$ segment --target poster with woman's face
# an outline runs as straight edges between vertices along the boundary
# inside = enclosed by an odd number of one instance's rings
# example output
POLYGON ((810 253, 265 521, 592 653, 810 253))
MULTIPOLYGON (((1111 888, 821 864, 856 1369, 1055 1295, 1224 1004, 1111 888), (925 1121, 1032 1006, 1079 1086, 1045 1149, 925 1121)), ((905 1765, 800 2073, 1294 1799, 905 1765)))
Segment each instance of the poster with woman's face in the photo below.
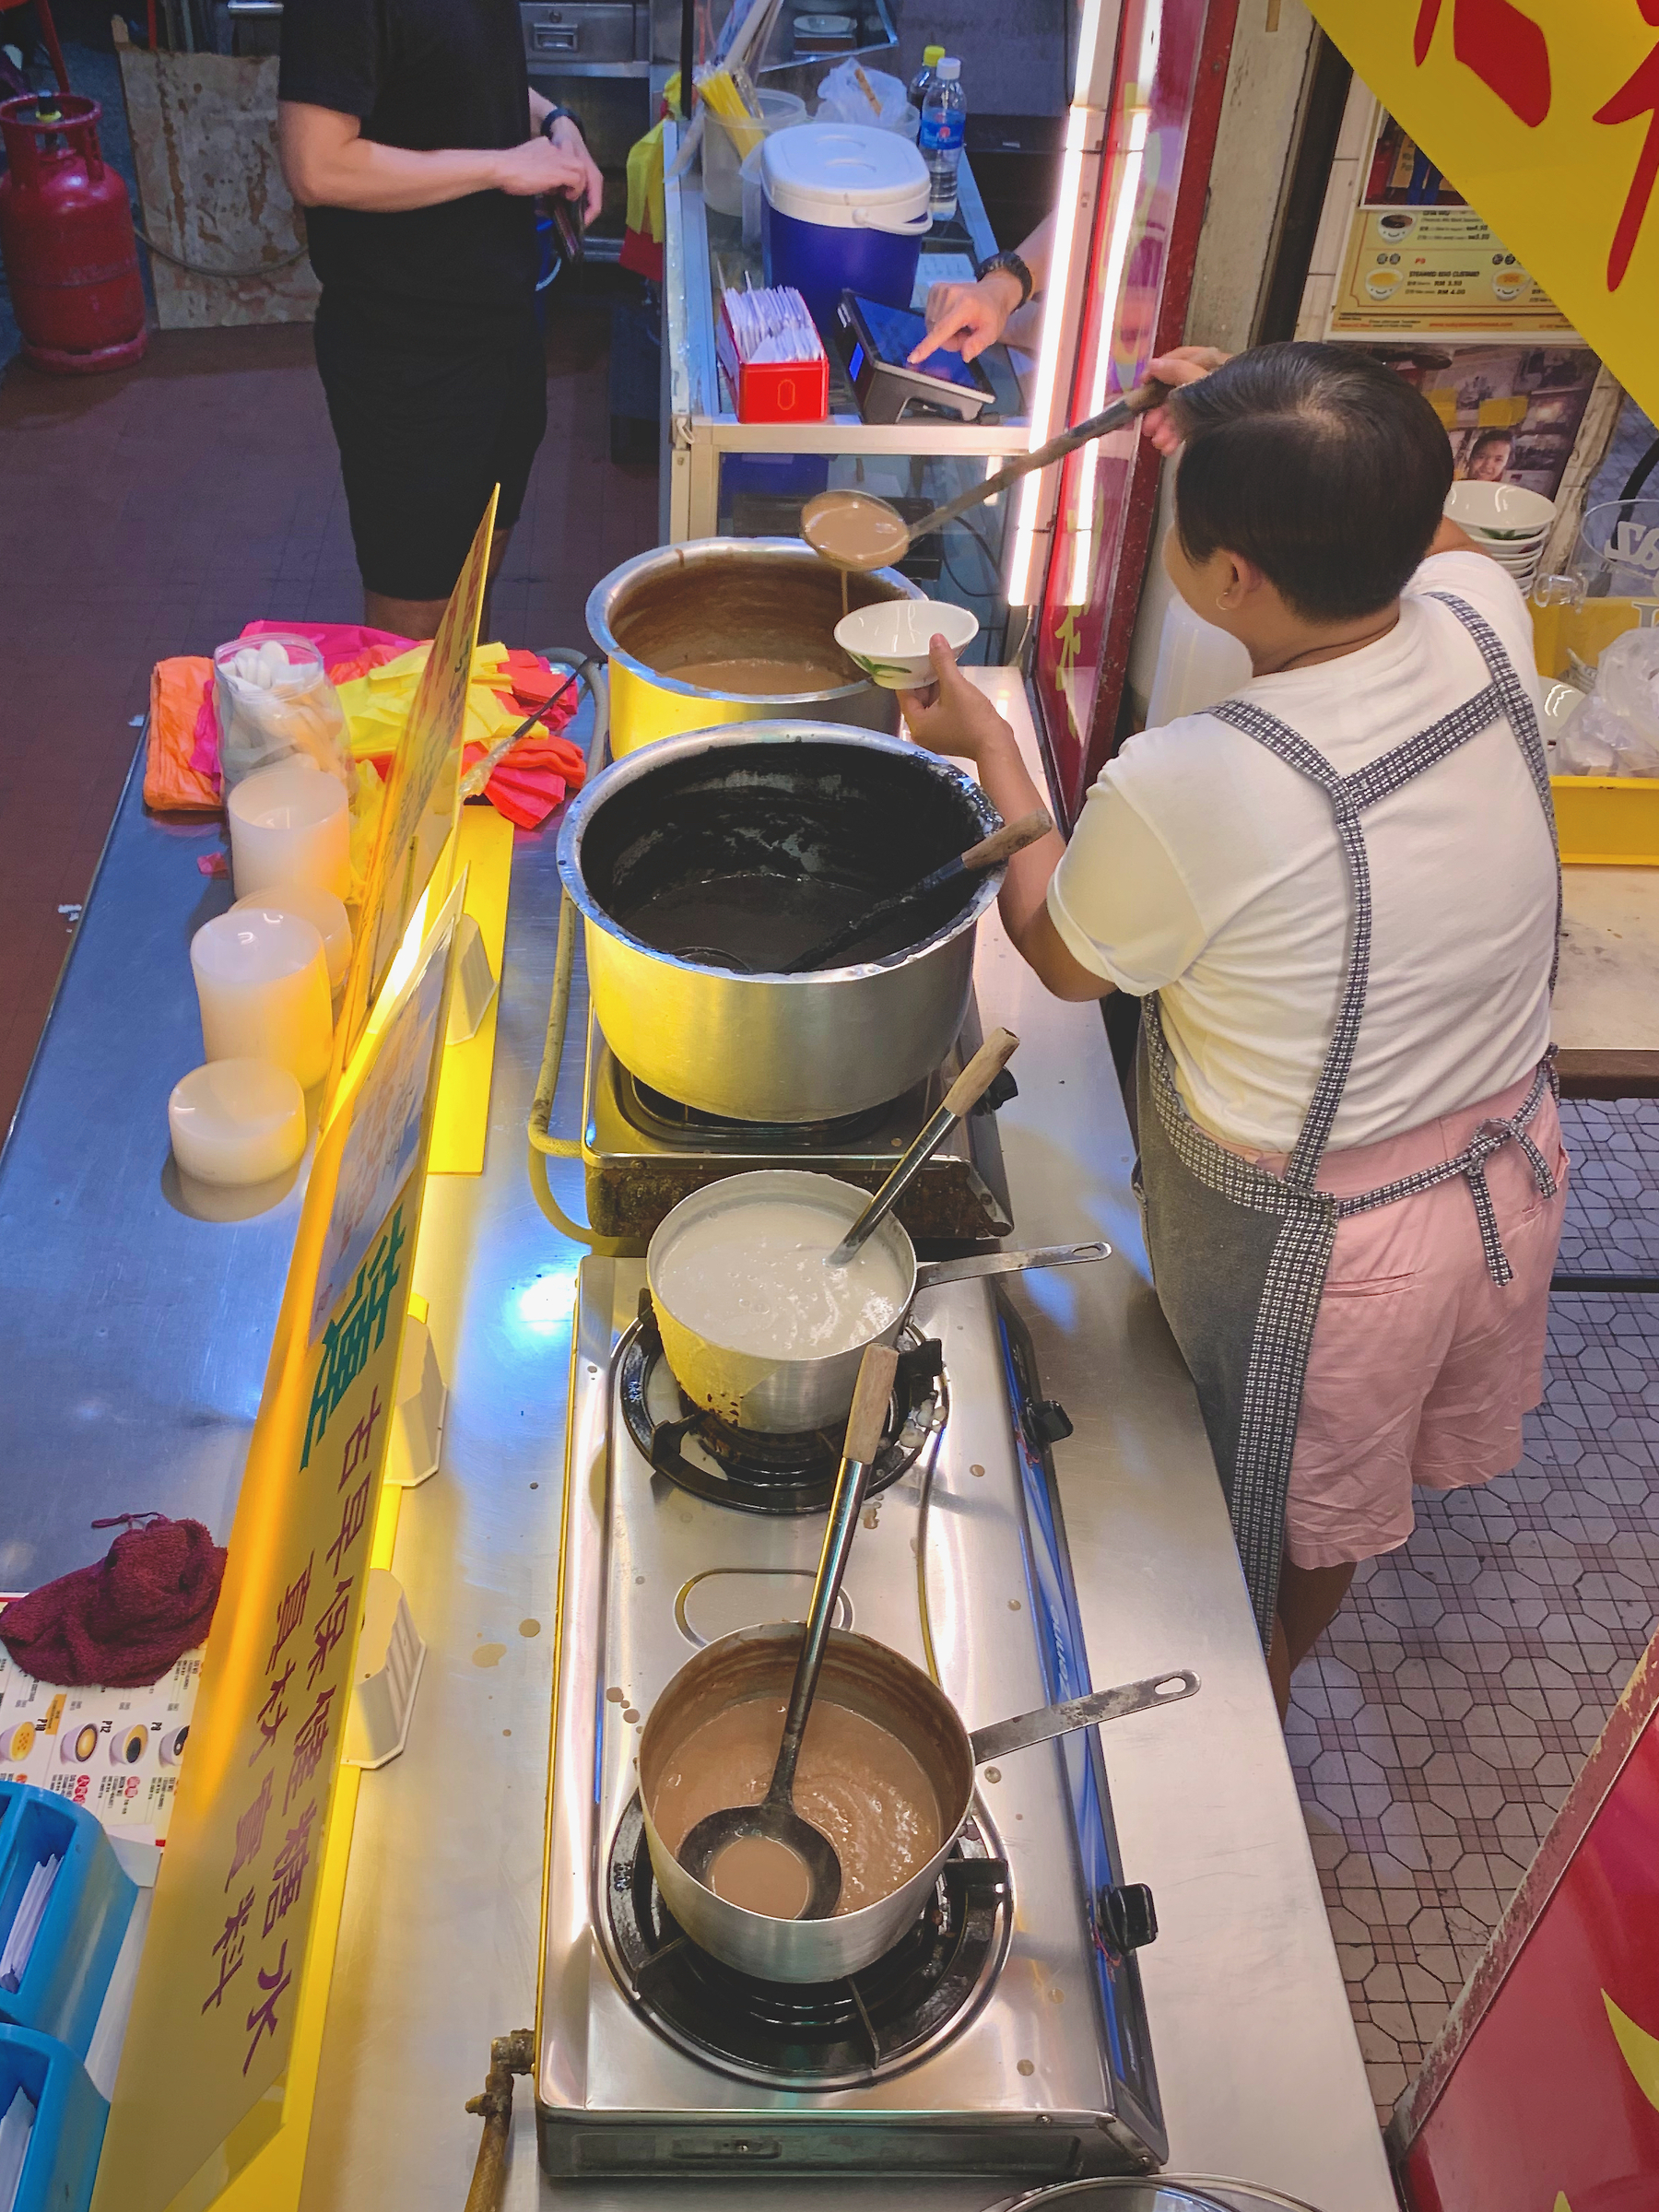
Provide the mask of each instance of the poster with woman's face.
POLYGON ((1558 493, 1600 364, 1596 356, 1583 347, 1545 347, 1511 344, 1477 347, 1377 350, 1421 391, 1448 429, 1456 479, 1516 485, 1553 499, 1558 493))

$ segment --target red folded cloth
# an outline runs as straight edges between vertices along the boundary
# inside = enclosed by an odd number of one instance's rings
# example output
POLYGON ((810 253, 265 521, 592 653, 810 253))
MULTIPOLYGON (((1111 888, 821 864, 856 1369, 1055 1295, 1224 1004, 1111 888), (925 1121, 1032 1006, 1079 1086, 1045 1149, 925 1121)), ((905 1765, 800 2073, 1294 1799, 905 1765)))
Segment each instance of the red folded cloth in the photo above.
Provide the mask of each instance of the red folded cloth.
POLYGON ((227 1556, 200 1522, 153 1515, 120 1516, 133 1524, 113 1540, 104 1559, 41 1586, 0 1612, 0 1638, 21 1670, 37 1680, 58 1686, 147 1687, 160 1681, 182 1655, 205 1641, 217 1604, 227 1556))

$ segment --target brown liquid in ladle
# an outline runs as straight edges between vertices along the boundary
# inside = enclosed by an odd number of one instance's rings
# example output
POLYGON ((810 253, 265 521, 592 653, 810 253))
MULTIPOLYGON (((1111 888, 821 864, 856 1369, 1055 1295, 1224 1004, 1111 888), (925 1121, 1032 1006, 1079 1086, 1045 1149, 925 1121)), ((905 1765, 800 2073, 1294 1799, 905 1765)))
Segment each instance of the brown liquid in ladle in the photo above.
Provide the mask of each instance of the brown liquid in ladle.
POLYGON ((831 488, 815 496, 803 506, 801 524, 804 540, 823 559, 844 571, 865 571, 901 559, 912 543, 932 534, 972 507, 993 498, 1014 480, 1057 459, 1097 438, 1124 427, 1138 415, 1168 398, 1168 387, 1148 379, 1098 415, 1058 434, 1042 446, 1019 456, 992 477, 923 517, 912 528, 888 502, 866 492, 831 488))

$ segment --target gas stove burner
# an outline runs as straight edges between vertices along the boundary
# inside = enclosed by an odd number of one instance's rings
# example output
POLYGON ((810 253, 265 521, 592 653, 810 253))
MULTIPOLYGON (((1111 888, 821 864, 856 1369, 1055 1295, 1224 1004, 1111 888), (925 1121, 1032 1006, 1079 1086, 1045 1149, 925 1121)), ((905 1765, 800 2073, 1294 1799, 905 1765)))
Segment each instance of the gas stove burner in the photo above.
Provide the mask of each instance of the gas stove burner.
POLYGON ((646 2018, 669 2041, 738 2079, 829 2091, 862 2087, 914 2064, 968 2024, 994 1981, 1006 1949, 1013 1915, 1007 1862, 993 1855, 978 1820, 969 1818, 921 1917, 888 1954, 857 1975, 823 1984, 766 1983, 725 1966, 690 1942, 667 1910, 651 1867, 638 1794, 629 1800, 613 1841, 605 1875, 609 1923, 619 1953, 625 1985, 646 2018))
POLYGON ((620 1090, 628 1118, 643 1132, 670 1138, 696 1137, 704 1143, 738 1142, 747 1151, 761 1144, 770 1151, 832 1154, 853 1145, 887 1123, 893 1112, 892 1100, 849 1115, 806 1123, 753 1123, 703 1112, 659 1092, 625 1070, 621 1073, 620 1090))
MULTIPOLYGON (((619 1400, 629 1435, 655 1472, 705 1500, 753 1512, 799 1514, 829 1508, 844 1435, 828 1429, 785 1435, 743 1430, 692 1405, 672 1377, 647 1293, 641 1298, 641 1317, 623 1343, 619 1366, 619 1400)), ((870 1473, 867 1494, 874 1495, 896 1482, 912 1465, 940 1414, 942 1350, 937 1339, 924 1339, 908 1324, 900 1335, 899 1370, 883 1447, 870 1473)))

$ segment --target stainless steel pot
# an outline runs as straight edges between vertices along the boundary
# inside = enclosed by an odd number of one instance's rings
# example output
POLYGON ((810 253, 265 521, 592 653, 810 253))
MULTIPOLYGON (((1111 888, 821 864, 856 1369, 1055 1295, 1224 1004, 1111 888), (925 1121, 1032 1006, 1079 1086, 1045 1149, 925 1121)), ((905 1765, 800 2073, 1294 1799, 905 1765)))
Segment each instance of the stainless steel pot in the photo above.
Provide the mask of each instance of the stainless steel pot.
POLYGON ((1037 2207, 1053 2207, 1053 2212, 1316 2212, 1314 2207, 1260 2183, 1246 2183, 1220 2178, 1163 2175, 1102 2178, 1039 2188, 1008 2199, 992 2212, 1036 2212, 1037 2207))
MULTIPOLYGON (((915 878, 1001 826, 989 802, 963 771, 910 744, 817 723, 759 723, 665 739, 614 763, 590 782, 567 812, 558 856, 565 889, 582 917, 591 1005, 619 1062, 650 1087, 700 1111, 750 1122, 802 1123, 860 1112, 899 1096, 936 1070, 958 1035, 969 1006, 975 923, 999 890, 1003 870, 942 892, 939 905, 899 924, 897 949, 877 936, 861 962, 806 974, 746 973, 660 949, 629 924, 651 897, 745 872, 880 893, 915 878)), ((810 942, 810 924, 782 943, 771 957, 786 959, 810 942)))
POLYGON ((1199 1687, 1196 1676, 1178 1672, 1071 1701, 970 1734, 948 1699, 918 1667, 873 1638, 832 1629, 822 1665, 817 1699, 847 1707, 894 1735, 921 1763, 938 1802, 941 1841, 934 1856, 886 1899, 830 1919, 781 1921, 743 1910, 695 1881, 668 1850, 655 1824, 652 1806, 667 1760, 695 1729, 732 1704, 764 1696, 788 1697, 803 1627, 797 1622, 745 1629, 713 1641, 679 1670, 657 1701, 641 1734, 639 1759, 641 1801, 652 1865, 668 1909, 694 1943, 727 1963, 766 1980, 794 1983, 824 1982, 857 1972, 881 1957, 917 1919, 972 1804, 975 1766, 1065 1732, 1190 1697, 1199 1687))
MULTIPOLYGON (((834 668, 845 660, 832 634, 842 609, 839 576, 800 538, 707 538, 653 549, 619 565, 594 587, 585 610, 590 635, 608 658, 611 751, 619 758, 639 747, 676 734, 790 713, 893 733, 900 727, 897 697, 848 668, 849 681, 820 689, 764 697, 712 689, 675 677, 674 666, 725 657, 812 660, 834 668)), ((924 594, 893 570, 882 569, 849 581, 849 608, 924 594)))
POLYGON ((995 1253, 927 1265, 918 1264, 912 1241, 891 1213, 873 1230, 869 1244, 886 1254, 904 1285, 900 1309, 887 1328, 834 1355, 781 1359, 740 1350, 717 1341, 676 1309, 662 1288, 663 1265, 673 1247, 711 1218, 734 1206, 769 1201, 801 1201, 822 1206, 841 1229, 850 1227, 869 1203, 869 1193, 836 1179, 802 1171, 769 1170, 728 1177, 687 1195, 662 1219, 647 1251, 647 1279, 668 1366, 688 1398, 739 1429, 785 1434, 834 1426, 847 1416, 866 1344, 895 1344, 914 1293, 940 1282, 1104 1258, 1111 1250, 1103 1241, 995 1253))

